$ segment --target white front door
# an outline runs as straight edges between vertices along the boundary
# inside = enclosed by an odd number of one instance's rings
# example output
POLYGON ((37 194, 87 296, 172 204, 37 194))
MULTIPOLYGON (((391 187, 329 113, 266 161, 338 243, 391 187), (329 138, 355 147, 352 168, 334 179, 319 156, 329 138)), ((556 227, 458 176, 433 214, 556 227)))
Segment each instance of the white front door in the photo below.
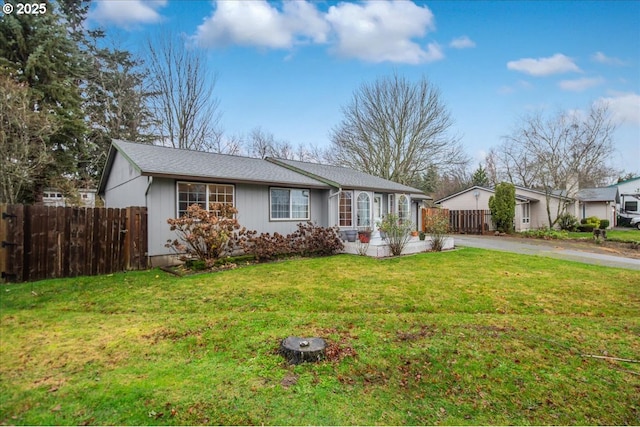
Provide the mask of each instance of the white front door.
POLYGON ((377 223, 381 221, 382 219, 383 214, 383 210, 382 195, 380 194, 375 194, 374 196, 373 209, 373 216, 374 216, 373 220, 374 222, 373 227, 374 231, 377 230, 377 223))

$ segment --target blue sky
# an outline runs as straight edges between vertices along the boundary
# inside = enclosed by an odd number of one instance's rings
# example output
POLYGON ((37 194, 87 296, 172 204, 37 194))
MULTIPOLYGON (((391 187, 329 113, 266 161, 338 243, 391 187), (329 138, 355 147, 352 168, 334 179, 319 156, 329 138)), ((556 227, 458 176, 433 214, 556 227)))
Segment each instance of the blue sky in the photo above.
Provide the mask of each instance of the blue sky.
POLYGON ((386 1, 358 2, 300 1, 268 2, 260 0, 225 1, 131 0, 103 0, 94 2, 89 19, 90 26, 102 26, 118 44, 135 52, 145 38, 164 27, 181 32, 206 49, 212 75, 217 72, 217 89, 225 134, 246 134, 257 125, 294 145, 301 143, 328 148, 330 130, 342 120, 341 110, 362 83, 396 72, 416 81, 423 76, 438 86, 455 122, 453 132, 459 136, 468 154, 477 162, 511 130, 521 116, 538 111, 585 110, 593 103, 606 101, 619 125, 615 135, 616 151, 608 161, 616 168, 640 174, 640 1, 614 1, 526 2, 504 1, 386 1))

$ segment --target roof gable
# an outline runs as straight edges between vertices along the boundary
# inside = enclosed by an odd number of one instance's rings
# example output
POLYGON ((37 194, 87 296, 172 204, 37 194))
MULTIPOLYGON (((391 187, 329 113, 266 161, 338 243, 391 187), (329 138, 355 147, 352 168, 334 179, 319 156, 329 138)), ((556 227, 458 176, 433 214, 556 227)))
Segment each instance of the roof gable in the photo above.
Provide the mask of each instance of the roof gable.
POLYGON ((345 188, 362 189, 387 192, 415 194, 417 196, 421 195, 425 197, 424 192, 418 189, 398 183, 366 173, 348 168, 336 166, 282 159, 270 158, 266 159, 273 163, 287 168, 326 183, 336 188, 345 188))

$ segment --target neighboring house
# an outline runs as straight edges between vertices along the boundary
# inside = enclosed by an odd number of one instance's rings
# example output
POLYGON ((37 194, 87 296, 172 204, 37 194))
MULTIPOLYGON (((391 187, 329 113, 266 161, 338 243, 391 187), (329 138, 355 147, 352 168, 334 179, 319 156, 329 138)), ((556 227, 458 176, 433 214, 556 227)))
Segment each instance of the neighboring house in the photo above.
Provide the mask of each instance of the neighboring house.
POLYGON ((578 213, 578 218, 582 219, 594 216, 600 219, 604 219, 609 220, 609 228, 615 227, 616 221, 616 204, 619 203, 619 195, 617 187, 604 187, 600 188, 594 188, 580 189, 577 193, 576 198, 579 202, 578 213))
POLYGON ((184 213, 189 205, 196 203, 206 207, 212 202, 231 203, 238 209, 237 219, 243 227, 261 232, 278 232, 284 234, 295 231, 299 222, 312 221, 321 226, 337 226, 342 229, 369 228, 375 230, 375 222, 385 214, 392 212, 418 225, 421 221, 419 205, 429 197, 417 189, 346 168, 270 158, 260 159, 177 149, 113 140, 98 191, 105 199, 106 207, 146 206, 148 210, 149 254, 154 265, 164 264, 171 259, 172 251, 165 247, 166 241, 175 239, 175 234, 169 230, 167 219, 177 217, 184 213))
MULTIPOLYGON (((43 203, 45 206, 64 207, 68 205, 68 200, 63 195, 61 191, 57 189, 46 189, 43 193, 43 203)), ((78 196, 79 198, 77 206, 84 207, 95 207, 97 189, 78 189, 78 196)))
POLYGON ((627 214, 633 216, 640 215, 640 177, 636 177, 608 186, 610 187, 614 187, 618 189, 619 197, 617 208, 618 212, 623 215, 627 214))
MULTIPOLYGON (((545 193, 541 191, 515 186, 516 200, 514 226, 516 231, 549 227, 546 199, 545 193)), ((462 191, 443 198, 434 202, 441 207, 450 210, 489 210, 489 198, 495 194, 494 189, 478 186, 474 186, 462 191)), ((555 220, 558 208, 561 204, 565 205, 568 212, 575 215, 575 202, 571 199, 564 196, 562 191, 550 195, 550 201, 549 206, 552 220, 555 220)))

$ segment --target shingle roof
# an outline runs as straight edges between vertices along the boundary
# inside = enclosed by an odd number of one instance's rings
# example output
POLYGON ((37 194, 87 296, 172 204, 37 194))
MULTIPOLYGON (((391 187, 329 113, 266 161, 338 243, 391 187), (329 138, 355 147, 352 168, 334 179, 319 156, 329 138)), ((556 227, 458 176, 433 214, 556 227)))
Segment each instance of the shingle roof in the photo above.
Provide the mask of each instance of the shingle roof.
POLYGON ((579 190, 576 197, 579 200, 584 202, 607 201, 617 201, 618 197, 618 191, 617 187, 603 187, 601 188, 588 188, 579 190))
POLYGON ((613 184, 609 185, 609 187, 616 187, 619 185, 624 184, 638 180, 640 180, 640 176, 636 177, 634 177, 623 181, 617 182, 613 184))
POLYGON ((120 140, 113 140, 113 147, 124 156, 145 175, 158 176, 168 176, 186 179, 213 179, 237 182, 257 182, 271 184, 281 184, 319 188, 330 188, 327 184, 307 176, 302 175, 285 168, 261 159, 188 150, 128 142, 120 140))
POLYGON ((406 193, 411 194, 417 198, 429 198, 421 190, 378 177, 362 172, 343 167, 290 160, 269 158, 267 160, 323 181, 335 187, 351 189, 360 189, 389 192, 406 193))
MULTIPOLYGON (((463 190, 440 199, 434 202, 435 204, 439 204, 443 202, 456 197, 460 195, 468 192, 472 190, 481 190, 495 194, 495 189, 476 185, 463 190)), ((530 202, 538 202, 539 199, 534 198, 520 194, 516 192, 515 197, 516 200, 525 202, 529 201, 530 202)), ((526 189, 523 187, 517 187, 516 185, 516 189, 520 188, 521 189, 526 189)))

